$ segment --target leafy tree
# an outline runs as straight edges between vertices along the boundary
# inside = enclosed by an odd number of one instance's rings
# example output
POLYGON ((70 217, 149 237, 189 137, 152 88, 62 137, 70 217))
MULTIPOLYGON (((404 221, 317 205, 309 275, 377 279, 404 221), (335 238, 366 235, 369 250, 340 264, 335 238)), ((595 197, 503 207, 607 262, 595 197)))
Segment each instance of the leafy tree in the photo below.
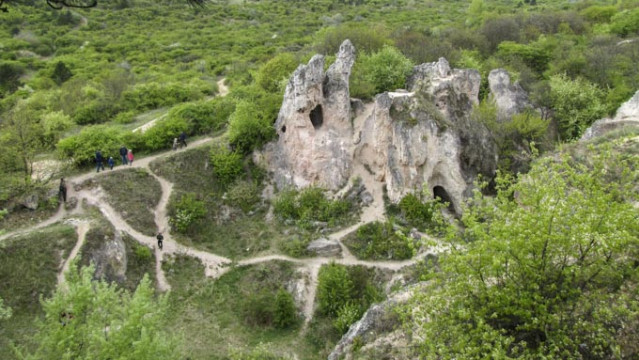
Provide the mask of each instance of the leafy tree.
POLYGON ((167 296, 156 298, 149 278, 145 275, 134 293, 118 289, 116 285, 100 281, 93 281, 94 266, 79 269, 74 265, 67 276, 68 285, 67 290, 58 289, 51 298, 41 301, 46 316, 38 325, 38 331, 35 336, 36 349, 19 349, 25 359, 149 359, 178 359, 176 338, 162 331, 168 309, 167 296))
POLYGON ((210 156, 211 164, 213 169, 213 173, 217 181, 224 187, 229 185, 243 173, 243 163, 241 154, 230 151, 225 145, 212 148, 210 156))
POLYGON ((70 136, 59 141, 56 147, 60 157, 72 160, 75 165, 85 165, 93 162, 96 150, 101 150, 104 157, 114 156, 115 159, 122 142, 123 135, 120 129, 103 125, 87 126, 77 135, 70 136))
POLYGON ((69 68, 68 68, 64 62, 60 61, 58 61, 54 69, 53 73, 51 77, 57 85, 60 85, 70 79, 73 75, 69 68))
POLYGON ((268 92, 278 93, 283 91, 281 84, 289 78, 291 74, 296 68, 298 66, 299 62, 293 54, 289 53, 282 53, 275 56, 260 68, 256 75, 255 80, 258 85, 268 92))
POLYGON ((318 282, 317 295, 319 311, 324 314, 334 317, 338 315, 339 310, 350 302, 353 290, 353 283, 345 266, 339 265, 334 263, 330 263, 321 267, 318 276, 318 282))
POLYGON ((602 103, 603 93, 597 86, 583 79, 579 78, 572 80, 563 75, 555 75, 550 78, 550 95, 553 108, 555 112, 555 117, 558 121, 561 135, 564 139, 574 139, 579 137, 587 127, 591 125, 595 120, 602 118, 605 114, 605 107, 602 103))
POLYGON ((36 112, 30 107, 27 101, 21 100, 16 105, 9 113, 2 127, 2 133, 0 136, 0 146, 3 150, 2 158, 5 165, 5 169, 21 172, 25 184, 30 183, 33 170, 33 163, 37 154, 44 150, 44 132, 36 112))
POLYGON ((235 112, 230 116, 228 133, 229 137, 229 142, 239 151, 243 153, 248 153, 255 149, 259 148, 268 141, 275 135, 275 131, 271 122, 267 119, 261 117, 256 106, 246 101, 239 101, 236 106, 235 112))
POLYGON ((25 65, 15 61, 2 61, 0 64, 0 96, 4 93, 10 93, 18 89, 19 86, 21 85, 20 78, 26 71, 25 65))
POLYGON ((639 8, 636 8, 632 10, 626 10, 618 13, 611 18, 611 23, 610 28, 612 32, 622 36, 626 36, 635 33, 635 34, 639 32, 639 8))
POLYGON ((382 49, 369 55, 367 54, 360 56, 359 65, 356 65, 353 71, 353 77, 356 80, 351 89, 353 96, 359 96, 365 98, 369 98, 378 93, 389 91, 404 87, 406 79, 412 70, 413 65, 411 61, 407 58, 398 50, 391 46, 384 46, 382 49), (363 78, 364 83, 356 81, 363 78), (374 91, 371 94, 370 90, 374 91))
POLYGON ((442 272, 433 287, 417 295, 411 309, 416 319, 430 319, 418 323, 417 339, 426 339, 420 345, 420 352, 425 359, 450 359, 519 358, 523 359, 562 358, 581 359, 634 358, 639 354, 631 348, 621 348, 621 342, 636 343, 638 334, 621 330, 639 321, 638 276, 635 259, 639 245, 639 225, 636 221, 636 209, 623 199, 637 197, 633 183, 637 176, 637 159, 605 152, 600 156, 592 156, 588 164, 577 163, 569 159, 545 159, 538 162, 527 176, 513 186, 498 180, 499 195, 494 199, 484 198, 477 192, 472 207, 464 213, 462 231, 452 230, 449 236, 453 249, 453 253, 441 260, 442 272))
POLYGON ((289 292, 284 289, 279 289, 275 297, 274 321, 274 325, 278 328, 287 328, 293 325, 297 322, 297 309, 296 309, 293 297, 289 292))

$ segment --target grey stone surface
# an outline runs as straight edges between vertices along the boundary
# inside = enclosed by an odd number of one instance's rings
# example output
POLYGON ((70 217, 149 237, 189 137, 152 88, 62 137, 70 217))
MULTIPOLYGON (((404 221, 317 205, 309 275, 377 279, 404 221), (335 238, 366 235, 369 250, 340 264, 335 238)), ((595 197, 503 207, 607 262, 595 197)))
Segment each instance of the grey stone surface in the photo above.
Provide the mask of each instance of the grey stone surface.
POLYGON ((326 256, 324 257, 335 256, 341 254, 342 249, 338 241, 334 240, 330 240, 325 238, 320 238, 313 241, 307 246, 307 251, 308 251, 319 256, 326 256))

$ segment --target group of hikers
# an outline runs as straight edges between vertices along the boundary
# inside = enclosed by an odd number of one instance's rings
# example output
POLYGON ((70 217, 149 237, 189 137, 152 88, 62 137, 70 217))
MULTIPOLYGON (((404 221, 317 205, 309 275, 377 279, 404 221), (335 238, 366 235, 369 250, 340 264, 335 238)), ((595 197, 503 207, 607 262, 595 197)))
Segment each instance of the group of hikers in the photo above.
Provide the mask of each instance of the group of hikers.
MULTIPOLYGON (((134 158, 133 153, 131 149, 127 149, 123 144, 119 150, 119 153, 121 157, 121 161, 122 165, 132 165, 134 158)), ((96 168, 96 172, 100 172, 100 169, 105 170, 104 165, 104 157, 100 150, 96 150, 95 156, 96 168)), ((115 164, 115 161, 111 155, 106 161, 108 166, 112 171, 115 164)))

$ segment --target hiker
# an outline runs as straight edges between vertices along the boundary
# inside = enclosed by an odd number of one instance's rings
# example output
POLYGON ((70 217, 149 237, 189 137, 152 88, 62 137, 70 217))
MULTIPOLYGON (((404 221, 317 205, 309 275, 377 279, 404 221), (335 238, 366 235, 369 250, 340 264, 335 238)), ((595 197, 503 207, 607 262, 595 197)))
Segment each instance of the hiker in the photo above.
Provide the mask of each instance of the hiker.
POLYGON ((62 200, 62 201, 66 203, 67 193, 67 187, 64 178, 61 178, 59 188, 59 196, 62 200))
POLYGON ((179 136, 179 139, 181 146, 187 147, 186 138, 187 137, 185 132, 183 130, 182 132, 179 136))
POLYGON ((113 157, 110 156, 108 160, 107 161, 108 167, 109 165, 110 170, 113 170, 114 165, 114 161, 113 157))
POLYGON ((99 174, 100 168, 104 171, 103 158, 102 154, 100 150, 97 150, 95 154, 96 168, 96 169, 99 174))
POLYGON ((178 138, 176 138, 178 137, 174 138, 172 148, 173 151, 177 150, 178 146, 178 138))
POLYGON ((119 150, 119 153, 121 156, 122 165, 127 165, 127 153, 128 153, 127 149, 123 144, 119 150))
POLYGON ((158 233, 156 237, 157 239, 159 249, 162 250, 163 248, 163 238, 164 238, 161 232, 159 233, 158 233))
POLYGON ((134 156, 131 149, 128 149, 127 156, 127 158, 129 165, 132 165, 134 158, 134 156))

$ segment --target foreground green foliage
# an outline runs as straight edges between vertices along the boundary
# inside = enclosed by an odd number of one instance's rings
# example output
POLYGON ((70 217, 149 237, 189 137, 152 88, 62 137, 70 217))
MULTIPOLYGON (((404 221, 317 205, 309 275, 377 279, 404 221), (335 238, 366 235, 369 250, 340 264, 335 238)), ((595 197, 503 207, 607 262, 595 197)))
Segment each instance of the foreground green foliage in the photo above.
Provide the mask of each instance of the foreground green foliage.
POLYGON ((292 220, 304 227, 312 227, 314 222, 319 221, 319 222, 338 223, 344 221, 344 216, 348 214, 352 207, 351 203, 345 200, 338 199, 332 200, 327 199, 322 189, 314 187, 309 187, 300 191, 296 190, 283 190, 275 201, 274 206, 274 213, 284 220, 292 220))
POLYGON ((89 359, 114 357, 120 359, 178 359, 175 337, 162 331, 167 309, 167 297, 154 298, 154 291, 147 277, 142 280, 135 292, 131 294, 105 282, 93 281, 93 267, 74 269, 67 274, 68 290, 57 290, 51 298, 41 302, 45 312, 45 319, 38 325, 39 331, 36 336, 37 348, 28 350, 27 359, 62 359, 66 358, 89 359))
POLYGON ((415 296, 418 317, 425 316, 430 320, 419 324, 419 337, 427 340, 419 344, 421 355, 428 359, 538 358, 542 357, 584 359, 601 358, 633 358, 637 356, 636 342, 639 338, 636 329, 630 330, 639 319, 638 283, 636 258, 639 250, 639 226, 636 220, 638 210, 624 200, 636 199, 637 157, 615 154, 606 151, 583 164, 565 158, 559 160, 545 159, 536 163, 531 172, 514 185, 500 184, 498 196, 493 200, 476 195, 474 205, 463 216, 463 231, 451 234, 454 246, 454 252, 441 261, 443 271, 433 289, 415 296))
POLYGON ((355 234, 346 238, 344 242, 349 248, 359 259, 374 260, 402 260, 411 258, 415 252, 413 241, 410 239, 399 230, 395 230, 391 221, 385 222, 372 222, 359 227, 355 234))

